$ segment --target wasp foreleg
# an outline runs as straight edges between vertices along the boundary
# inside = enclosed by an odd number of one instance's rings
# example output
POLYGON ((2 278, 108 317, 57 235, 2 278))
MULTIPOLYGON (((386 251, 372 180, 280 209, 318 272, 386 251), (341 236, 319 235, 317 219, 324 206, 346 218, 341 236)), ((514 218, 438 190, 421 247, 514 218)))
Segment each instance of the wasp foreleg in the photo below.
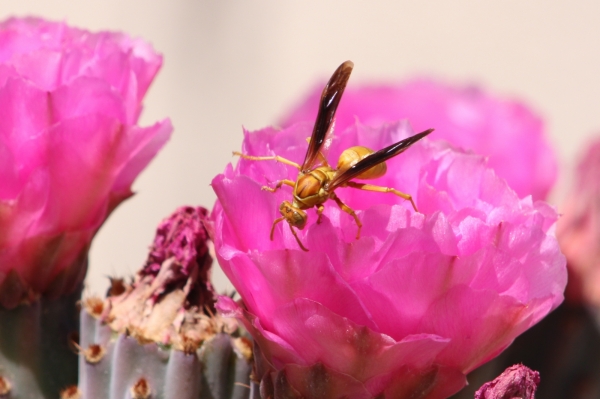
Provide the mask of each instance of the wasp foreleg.
MULTIPOLYGON (((308 251, 308 250, 302 243, 297 235, 297 234, 292 225, 289 225, 292 233, 301 249, 304 251, 308 251)), ((275 227, 277 224, 285 219, 285 217, 281 217, 274 220, 270 233, 270 239, 273 240, 275 227)))
POLYGON ((331 193, 330 196, 343 211, 347 213, 353 217, 358 227, 356 238, 357 239, 359 239, 362 226, 362 224, 353 209, 343 203, 335 193, 331 193))
POLYGON ((283 179, 283 180, 278 181, 275 187, 273 188, 266 186, 264 186, 260 189, 274 193, 279 189, 281 188, 283 184, 293 187, 295 186, 295 182, 287 179, 283 179))
POLYGON ((270 239, 272 242, 274 235, 274 231, 276 224, 284 220, 285 219, 284 217, 280 217, 280 218, 275 219, 272 225, 272 227, 270 233, 270 239))
POLYGON ((289 165, 294 167, 298 169, 298 170, 302 169, 300 165, 292 161, 282 157, 278 156, 254 156, 246 155, 236 151, 234 151, 233 154, 234 156, 238 156, 245 159, 257 161, 275 160, 275 161, 289 165))
POLYGON ((388 193, 392 193, 406 200, 410 201, 411 204, 415 212, 419 212, 415 204, 411 195, 399 191, 393 188, 377 186, 375 185, 359 183, 350 181, 346 183, 346 186, 363 190, 370 191, 388 193))
POLYGON ((302 250, 308 252, 308 250, 302 243, 297 235, 297 234, 292 225, 290 223, 290 229, 298 244, 302 250))

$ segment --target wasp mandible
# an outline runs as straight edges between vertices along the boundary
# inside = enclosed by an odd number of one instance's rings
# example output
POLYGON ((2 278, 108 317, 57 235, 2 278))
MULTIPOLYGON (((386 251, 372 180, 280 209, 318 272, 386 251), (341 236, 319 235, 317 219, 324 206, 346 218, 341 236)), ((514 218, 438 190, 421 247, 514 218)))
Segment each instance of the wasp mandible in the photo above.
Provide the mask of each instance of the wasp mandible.
POLYGON ((355 182, 351 179, 373 179, 383 176, 387 169, 385 161, 403 152, 412 145, 433 131, 429 129, 384 148, 376 152, 365 147, 357 146, 344 150, 339 159, 335 169, 327 162, 324 152, 328 149, 333 131, 335 113, 338 106, 354 65, 351 61, 346 61, 337 68, 323 90, 321 97, 317 116, 304 161, 301 165, 280 156, 251 156, 236 152, 232 153, 245 159, 257 161, 274 160, 297 168, 299 172, 296 181, 285 179, 278 181, 274 187, 262 186, 263 190, 275 192, 284 185, 293 187, 293 202, 283 201, 279 208, 281 216, 273 221, 269 239, 273 240, 275 226, 281 221, 286 220, 301 250, 308 251, 298 237, 294 227, 302 230, 306 225, 308 219, 305 210, 316 206, 319 224, 324 208, 324 203, 331 198, 342 210, 354 218, 358 228, 356 239, 360 238, 362 224, 353 209, 342 202, 335 192, 338 187, 350 187, 368 191, 392 193, 410 202, 414 210, 418 211, 411 195, 399 191, 393 188, 355 182))

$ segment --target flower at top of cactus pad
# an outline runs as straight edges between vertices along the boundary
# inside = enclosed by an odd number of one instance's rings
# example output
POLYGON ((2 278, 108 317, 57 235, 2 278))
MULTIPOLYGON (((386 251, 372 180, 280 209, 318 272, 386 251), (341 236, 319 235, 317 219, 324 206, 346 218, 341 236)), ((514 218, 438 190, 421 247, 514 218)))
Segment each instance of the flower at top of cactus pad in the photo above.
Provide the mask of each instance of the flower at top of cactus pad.
POLYGON ((85 277, 87 252, 92 238, 112 210, 122 201, 132 195, 132 182, 167 140, 173 128, 167 119, 148 127, 137 126, 144 96, 163 60, 146 42, 118 33, 106 32, 94 33, 35 18, 13 18, 0 23, 0 182, 0 306, 13 307, 21 302, 33 300, 39 296, 57 297, 73 290, 85 277))
POLYGON ((598 139, 589 146, 585 155, 578 166, 575 184, 563 206, 562 216, 557 225, 557 233, 562 250, 566 256, 570 274, 567 298, 600 308, 600 166, 600 140, 598 139))
MULTIPOLYGON (((336 115, 336 129, 342 131, 356 120, 370 125, 407 119, 417 132, 434 126, 436 133, 430 139, 445 139, 455 145, 489 157, 488 166, 495 170, 497 175, 507 180, 510 187, 521 197, 531 194, 534 200, 545 199, 555 182, 557 173, 557 160, 545 134, 541 118, 521 102, 495 98, 474 87, 457 87, 429 80, 421 79, 400 84, 380 85, 368 85, 361 88, 347 87, 336 115)), ((322 86, 309 93, 308 97, 289 113, 282 125, 287 126, 298 121, 314 121, 322 86)))
MULTIPOLYGON (((521 198, 488 166, 485 157, 453 148, 445 142, 427 137, 387 162, 387 174, 369 183, 411 193, 420 212, 415 212, 408 202, 390 193, 377 193, 351 188, 339 188, 334 193, 356 213, 363 226, 359 240, 355 220, 332 201, 326 201, 320 225, 314 208, 307 210, 308 224, 297 236, 309 251, 301 250, 285 221, 275 226, 273 240, 268 239, 273 221, 279 217, 279 203, 292 198, 291 187, 285 186, 273 193, 260 189, 282 179, 296 180, 299 170, 279 162, 240 159, 236 167, 229 166, 211 182, 218 199, 211 216, 216 258, 243 300, 243 305, 221 296, 216 309, 243 322, 255 339, 264 359, 257 368, 265 389, 271 385, 294 397, 313 398, 444 398, 464 386, 466 373, 499 354, 520 334, 561 303, 566 282, 565 262, 552 231, 558 214, 548 204, 521 198)), ((284 130, 267 129, 245 134, 242 152, 252 156, 278 155, 298 163, 304 160, 311 124, 296 124, 284 130)), ((379 149, 413 134, 408 122, 398 122, 374 128, 356 123, 336 134, 330 146, 329 162, 333 164, 344 149, 358 145, 379 149)))

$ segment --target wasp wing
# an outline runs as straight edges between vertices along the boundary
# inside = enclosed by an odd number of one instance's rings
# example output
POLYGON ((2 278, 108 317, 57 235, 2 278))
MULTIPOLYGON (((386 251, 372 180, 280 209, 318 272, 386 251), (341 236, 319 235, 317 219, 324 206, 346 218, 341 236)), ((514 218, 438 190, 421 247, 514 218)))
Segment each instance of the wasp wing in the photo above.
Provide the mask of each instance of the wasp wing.
POLYGON ((321 150, 325 151, 330 142, 334 124, 335 114, 345 88, 348 81, 354 65, 352 61, 346 61, 337 68, 323 90, 319 104, 319 108, 309 145, 301 170, 304 171, 310 170, 318 161, 322 161, 322 157, 319 154, 321 150))
POLYGON ((424 137, 430 134, 435 129, 428 129, 428 130, 421 132, 375 152, 364 158, 340 174, 335 176, 329 184, 329 190, 331 191, 359 175, 366 170, 391 158, 403 152, 415 143, 424 137))

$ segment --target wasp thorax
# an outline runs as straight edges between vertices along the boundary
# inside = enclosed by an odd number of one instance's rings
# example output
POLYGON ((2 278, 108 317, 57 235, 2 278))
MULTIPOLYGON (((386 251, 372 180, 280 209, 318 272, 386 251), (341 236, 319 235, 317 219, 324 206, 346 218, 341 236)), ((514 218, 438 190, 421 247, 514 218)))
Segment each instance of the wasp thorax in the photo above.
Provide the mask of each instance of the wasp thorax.
POLYGON ((297 207, 293 206, 289 201, 283 201, 280 206, 280 213, 286 220, 289 224, 299 229, 303 229, 305 226, 307 221, 307 217, 305 212, 297 207))
MULTIPOLYGON (((363 159, 366 158, 373 153, 373 150, 362 146, 354 146, 343 151, 338 161, 337 168, 338 173, 345 171, 363 159)), ((372 179, 380 177, 386 173, 387 167, 385 163, 381 162, 364 171, 355 178, 362 179, 372 179)))
POLYGON ((318 194, 321 188, 323 183, 328 179, 326 175, 322 170, 316 169, 305 175, 298 178, 296 186, 295 193, 298 197, 304 199, 318 194))

